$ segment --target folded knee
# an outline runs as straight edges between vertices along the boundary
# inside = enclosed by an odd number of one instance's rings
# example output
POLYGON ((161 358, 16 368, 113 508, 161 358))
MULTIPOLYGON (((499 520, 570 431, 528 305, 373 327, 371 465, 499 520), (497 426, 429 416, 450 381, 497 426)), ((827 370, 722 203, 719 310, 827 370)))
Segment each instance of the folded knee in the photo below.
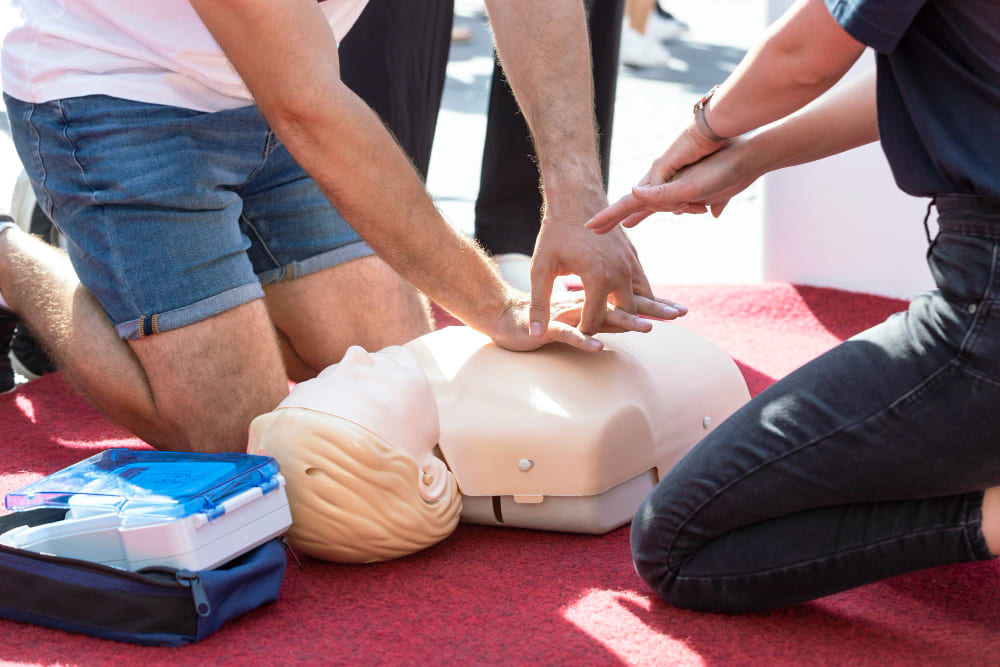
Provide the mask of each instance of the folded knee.
POLYGON ((714 576, 705 571, 699 571, 707 551, 711 551, 712 538, 700 532, 698 527, 666 510, 672 501, 666 493, 656 498, 652 493, 640 507, 633 520, 630 536, 633 563, 637 573, 660 597, 673 606, 686 610, 720 613, 741 613, 775 607, 772 591, 755 580, 729 576, 733 571, 731 562, 712 561, 722 574, 714 576))
POLYGON ((686 578, 680 575, 686 565, 711 538, 694 523, 690 511, 680 511, 685 504, 680 493, 672 493, 670 487, 661 485, 649 495, 639 508, 632 522, 630 538, 634 568, 640 577, 664 600, 679 608, 703 611, 727 611, 725 595, 715 595, 720 591, 711 581, 686 578))
POLYGON ((196 414, 189 412, 185 414, 158 414, 155 418, 143 420, 141 424, 133 426, 133 431, 141 438, 157 449, 165 451, 184 451, 204 453, 223 452, 245 452, 247 446, 249 423, 257 415, 235 411, 227 414, 196 414))
MULTIPOLYGON (((665 503, 669 507, 669 498, 664 499, 662 493, 656 493, 657 489, 646 498, 637 511, 631 524, 630 541, 634 568, 641 578, 662 597, 666 598, 674 575, 671 560, 680 522, 675 519, 672 521, 669 513, 661 510, 665 503)), ((676 567, 680 563, 673 563, 676 567)))

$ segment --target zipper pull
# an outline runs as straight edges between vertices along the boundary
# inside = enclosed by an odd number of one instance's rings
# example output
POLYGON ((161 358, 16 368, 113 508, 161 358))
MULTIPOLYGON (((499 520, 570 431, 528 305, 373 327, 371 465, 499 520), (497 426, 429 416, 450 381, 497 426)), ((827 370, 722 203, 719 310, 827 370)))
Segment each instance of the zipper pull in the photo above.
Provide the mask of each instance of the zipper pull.
POLYGON ((291 555, 300 570, 304 569, 301 562, 295 552, 291 547, 288 541, 286 536, 282 536, 277 539, 291 555))
POLYGON ((178 570, 175 574, 175 578, 179 584, 192 590, 197 614, 202 617, 207 617, 211 612, 211 605, 207 595, 198 575, 196 573, 186 570, 178 570))

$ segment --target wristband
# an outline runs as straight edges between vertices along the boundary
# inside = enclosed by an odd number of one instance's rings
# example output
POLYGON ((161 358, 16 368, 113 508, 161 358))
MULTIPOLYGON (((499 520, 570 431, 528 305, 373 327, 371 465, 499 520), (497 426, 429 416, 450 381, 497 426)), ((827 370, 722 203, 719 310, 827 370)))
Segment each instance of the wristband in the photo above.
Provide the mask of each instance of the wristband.
POLYGON ((711 90, 695 103, 693 110, 696 124, 706 137, 715 142, 722 142, 728 139, 719 135, 711 128, 707 121, 706 114, 706 108, 708 103, 718 89, 719 85, 715 85, 711 90))

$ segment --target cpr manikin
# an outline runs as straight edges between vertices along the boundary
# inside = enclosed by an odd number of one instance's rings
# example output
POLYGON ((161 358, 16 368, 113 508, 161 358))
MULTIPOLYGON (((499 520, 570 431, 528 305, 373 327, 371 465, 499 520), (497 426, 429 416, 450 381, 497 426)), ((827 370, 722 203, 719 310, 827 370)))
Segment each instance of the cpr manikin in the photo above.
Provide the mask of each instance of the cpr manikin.
POLYGON ((368 562, 404 556, 446 538, 461 519, 477 523, 602 534, 627 522, 658 479, 705 434, 750 398, 744 380, 732 360, 712 343, 673 323, 660 323, 650 332, 599 335, 606 349, 593 354, 554 344, 530 353, 508 352, 467 327, 450 327, 372 354, 353 346, 340 362, 296 387, 277 409, 259 417, 251 424, 249 451, 276 457, 286 478, 293 523, 288 535, 294 546, 311 555, 336 562, 368 562))

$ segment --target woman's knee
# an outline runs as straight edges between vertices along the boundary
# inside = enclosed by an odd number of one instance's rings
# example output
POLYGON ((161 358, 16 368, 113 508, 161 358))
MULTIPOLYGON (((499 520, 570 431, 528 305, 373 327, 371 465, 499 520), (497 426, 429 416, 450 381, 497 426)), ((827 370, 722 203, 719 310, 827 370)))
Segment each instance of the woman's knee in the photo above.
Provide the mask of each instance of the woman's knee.
POLYGON ((678 537, 686 522, 677 509, 684 503, 667 480, 663 480, 646 498, 638 509, 631 524, 630 543, 634 568, 641 578, 662 597, 668 600, 670 585, 678 568, 684 557, 676 551, 678 537))
POLYGON ((633 520, 630 534, 633 564, 638 574, 660 597, 673 606, 681 609, 722 613, 735 613, 746 610, 742 600, 733 597, 727 587, 727 582, 704 577, 695 578, 681 576, 680 571, 684 563, 699 550, 695 546, 677 547, 684 530, 684 525, 665 520, 658 502, 670 502, 668 493, 658 498, 651 493, 640 507, 633 520))

